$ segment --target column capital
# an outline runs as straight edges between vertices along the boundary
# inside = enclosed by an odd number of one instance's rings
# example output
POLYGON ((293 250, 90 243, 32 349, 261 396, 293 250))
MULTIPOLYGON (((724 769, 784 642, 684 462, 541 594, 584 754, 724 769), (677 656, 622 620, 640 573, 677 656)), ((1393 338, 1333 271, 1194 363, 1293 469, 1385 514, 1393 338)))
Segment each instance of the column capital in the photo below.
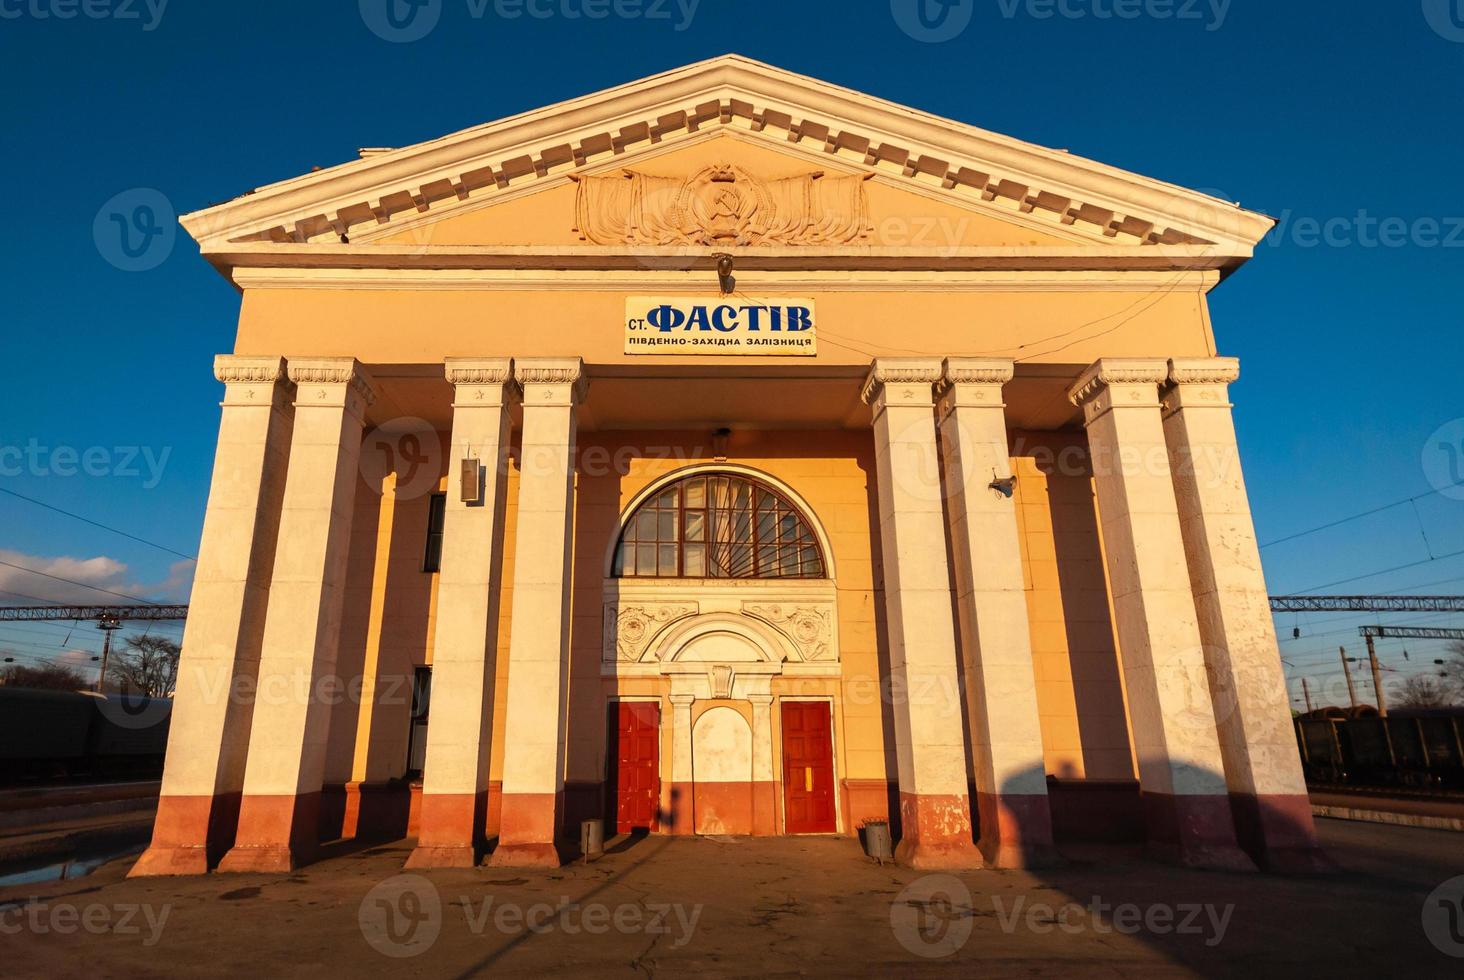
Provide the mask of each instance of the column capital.
POLYGON ((1240 371, 1239 359, 1217 357, 1213 358, 1176 358, 1169 362, 1168 384, 1162 395, 1162 407, 1167 417, 1186 408, 1200 407, 1229 409, 1231 405, 1228 398, 1227 386, 1238 379, 1240 371))
POLYGON ((214 373, 217 380, 226 384, 245 384, 274 383, 286 379, 285 364, 283 357, 271 355, 253 355, 219 354, 214 358, 214 373))
POLYGON ((507 404, 520 389, 513 376, 514 366, 511 358, 488 358, 448 357, 444 363, 445 378, 455 387, 454 407, 495 407, 507 404))
POLYGON ((943 363, 939 358, 876 358, 860 392, 862 400, 873 407, 878 414, 892 398, 906 405, 932 404, 934 399, 934 385, 942 379, 943 363))
POLYGON ((513 363, 514 379, 526 389, 524 399, 526 405, 531 404, 547 406, 572 406, 582 401, 586 395, 587 382, 582 358, 577 357, 562 358, 518 358, 513 363), (534 390, 532 394, 527 391, 531 386, 534 390))
POLYGON ((771 694, 760 694, 750 693, 746 695, 746 699, 755 706, 763 707, 767 707, 771 705, 773 698, 771 694))
POLYGON ((964 358, 946 358, 942 377, 936 386, 940 417, 944 417, 954 410, 961 407, 1004 408, 1003 388, 1014 376, 1014 361, 1010 359, 964 358))
POLYGON ((281 356, 219 354, 214 359, 214 372, 216 379, 226 385, 225 397, 221 404, 227 407, 240 406, 279 406, 288 403, 284 394, 288 387, 284 360, 281 356))
POLYGON ((1085 424, 1089 424, 1118 404, 1127 407, 1154 407, 1158 405, 1158 386, 1168 378, 1169 363, 1162 359, 1140 358, 1103 358, 1091 365, 1069 389, 1068 398, 1084 411, 1085 424))
POLYGON ((296 406, 311 405, 318 407, 343 407, 361 414, 375 402, 376 390, 370 375, 354 357, 318 357, 314 358, 290 358, 287 365, 287 376, 298 388, 296 406), (306 388, 314 390, 313 394, 306 395, 306 388))
POLYGON ((668 699, 673 706, 680 707, 690 707, 696 699, 695 694, 669 694, 668 699))
POLYGON ((1230 384, 1238 380, 1240 373, 1240 363, 1238 358, 1228 357, 1216 357, 1212 358, 1176 358, 1169 361, 1168 380, 1171 384, 1178 385, 1199 384, 1203 385, 1230 384))

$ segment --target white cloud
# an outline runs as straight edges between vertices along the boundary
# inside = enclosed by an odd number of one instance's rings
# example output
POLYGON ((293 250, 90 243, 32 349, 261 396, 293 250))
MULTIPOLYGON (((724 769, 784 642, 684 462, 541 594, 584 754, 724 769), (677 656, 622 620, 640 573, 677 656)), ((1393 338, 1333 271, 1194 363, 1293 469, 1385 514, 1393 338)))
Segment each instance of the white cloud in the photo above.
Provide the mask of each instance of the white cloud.
POLYGON ((43 603, 104 604, 129 602, 121 596, 134 596, 144 600, 185 602, 191 587, 194 563, 186 560, 176 562, 170 567, 168 575, 160 582, 142 582, 133 577, 126 562, 105 556, 82 558, 64 556, 56 557, 33 555, 0 548, 0 568, 0 605, 23 605, 38 601, 43 603))

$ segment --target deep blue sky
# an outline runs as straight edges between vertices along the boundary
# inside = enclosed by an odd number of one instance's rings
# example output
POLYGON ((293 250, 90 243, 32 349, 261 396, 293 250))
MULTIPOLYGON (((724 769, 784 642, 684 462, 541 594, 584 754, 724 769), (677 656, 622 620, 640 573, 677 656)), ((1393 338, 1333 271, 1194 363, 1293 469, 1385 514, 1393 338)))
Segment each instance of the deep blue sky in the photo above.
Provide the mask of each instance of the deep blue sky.
MULTIPOLYGON (((1431 489, 1424 459, 1431 432, 1464 415, 1459 386, 1464 214, 1459 177, 1464 156, 1464 27, 1452 27, 1451 0, 1231 1, 1220 18, 1209 0, 1193 5, 1194 19, 1149 16, 1190 3, 1137 0, 1138 19, 1104 18, 1114 0, 1067 0, 1074 17, 1041 18, 1041 0, 966 0, 971 23, 951 41, 923 44, 898 27, 888 0, 839 4, 700 0, 688 26, 673 0, 665 18, 571 18, 583 0, 538 0, 551 18, 472 16, 469 0, 443 0, 438 27, 416 43, 388 43, 369 30, 356 2, 171 0, 155 25, 143 2, 128 5, 141 19, 44 18, 66 0, 0 0, 0 127, 9 221, 1 242, 5 394, 0 446, 141 447, 168 455, 160 483, 133 476, 0 475, 7 487, 190 554, 196 546, 208 482, 220 390, 209 372, 212 354, 230 349, 239 298, 182 233, 167 260, 150 272, 119 271, 94 244, 93 220, 110 197, 137 188, 158 188, 180 214, 269 182, 352 158, 358 146, 399 146, 730 51, 943 115, 1227 197, 1286 220, 1274 243, 1212 297, 1221 350, 1244 359, 1244 379, 1234 388, 1245 464, 1262 542, 1431 489), (1374 243, 1360 213, 1423 230, 1390 248, 1374 243), (1302 219, 1336 220, 1336 244, 1310 244, 1302 219), (1454 233, 1452 248, 1434 242, 1430 222, 1454 233)), ((1464 502, 1436 496, 1264 551, 1272 591, 1296 592, 1411 562, 1428 562, 1326 591, 1464 591, 1464 558, 1426 561, 1464 548, 1464 502)), ((105 558, 126 565, 45 566, 116 590, 163 597, 175 557, 12 498, 0 497, 0 547, 19 563, 105 558)), ((1282 642, 1284 656, 1319 684, 1360 619, 1309 618, 1304 640, 1282 642)), ((61 629, 0 630, 23 653, 47 654, 62 643, 61 629)), ((0 589, 47 597, 58 585, 0 566, 0 589)), ((1399 644, 1382 644, 1388 661, 1403 666, 1399 644)))

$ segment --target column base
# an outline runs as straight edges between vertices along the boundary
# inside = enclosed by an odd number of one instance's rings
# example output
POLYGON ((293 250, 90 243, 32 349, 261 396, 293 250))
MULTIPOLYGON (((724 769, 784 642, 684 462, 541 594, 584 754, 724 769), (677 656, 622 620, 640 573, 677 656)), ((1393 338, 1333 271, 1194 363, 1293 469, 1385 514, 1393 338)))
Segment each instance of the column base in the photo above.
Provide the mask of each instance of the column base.
POLYGON ((488 794, 485 790, 477 793, 451 794, 422 794, 419 806, 418 844, 404 865, 408 868, 471 868, 477 865, 483 839, 482 829, 486 815, 488 794))
POLYGON ((543 794, 503 794, 501 826, 498 844, 488 862, 494 867, 557 868, 563 863, 555 843, 558 829, 558 816, 562 811, 562 793, 543 794))
POLYGON ((446 845, 430 846, 418 845, 412 852, 404 863, 404 868, 410 870, 460 868, 475 868, 478 863, 478 848, 470 845, 446 845))
POLYGON ((318 843, 320 793, 316 792, 291 796, 245 796, 241 803, 236 844, 220 861, 217 870, 226 873, 288 873, 311 862, 315 856, 318 843))
POLYGON ((1254 872, 1258 870, 1255 863, 1240 847, 1237 841, 1229 797, 1217 795, 1176 795, 1144 792, 1143 799, 1146 825, 1148 829, 1148 853, 1157 860, 1199 870, 1254 872))
POLYGON ((210 865, 206 846, 167 846, 151 845, 140 857, 128 872, 126 877, 174 876, 202 875, 208 873, 210 865))
POLYGON ((233 845, 240 806, 240 796, 237 792, 209 796, 160 796, 150 845, 128 873, 129 877, 196 875, 205 873, 233 845))
POLYGON ((965 794, 953 795, 921 794, 900 792, 901 837, 894 854, 896 864, 918 870, 981 869, 986 864, 971 838, 969 798, 965 794))
POLYGON ((492 853, 489 862, 490 866, 506 868, 528 868, 557 869, 563 865, 563 861, 556 846, 550 843, 523 843, 499 844, 492 853))
POLYGON ((260 873, 279 874, 290 873, 309 863, 309 859, 298 856, 287 845, 237 845, 223 857, 216 870, 220 873, 260 873))
POLYGON ((1067 863, 1054 846, 1050 805, 1046 794, 997 794, 977 793, 974 797, 977 806, 980 835, 977 846, 989 867, 1007 869, 1034 869, 1058 867, 1067 863))
POLYGON ((1310 798, 1304 794, 1262 794, 1232 793, 1230 797, 1240 844, 1262 869, 1271 872, 1293 874, 1318 874, 1335 873, 1341 870, 1322 850, 1316 837, 1310 798))

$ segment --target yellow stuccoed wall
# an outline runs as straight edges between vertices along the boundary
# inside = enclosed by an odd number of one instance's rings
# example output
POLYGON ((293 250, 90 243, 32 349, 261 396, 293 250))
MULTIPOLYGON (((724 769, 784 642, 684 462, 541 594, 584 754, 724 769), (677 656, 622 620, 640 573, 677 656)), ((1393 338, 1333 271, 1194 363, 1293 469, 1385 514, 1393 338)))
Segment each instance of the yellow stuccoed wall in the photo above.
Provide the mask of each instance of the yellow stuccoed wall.
MULTIPOLYGON (((1080 433, 1018 432, 1012 434, 1016 499, 1047 772, 1066 778, 1128 779, 1135 775, 1085 444, 1080 433)), ((842 780, 877 782, 894 778, 880 689, 889 662, 879 634, 882 598, 872 483, 873 439, 864 431, 755 431, 735 434, 727 450, 730 461, 765 472, 793 488, 810 506, 828 534, 836 576, 842 680, 777 680, 772 693, 839 694, 835 712, 837 775, 842 780)), ((430 663, 436 576, 421 572, 428 504, 426 494, 398 500, 390 478, 381 486, 358 483, 340 664, 343 674, 379 663, 381 703, 358 713, 348 704, 332 714, 329 781, 374 781, 402 775, 412 665, 430 663)), ((572 783, 595 783, 604 777, 606 705, 611 695, 663 697, 669 690, 661 678, 608 679, 601 676, 604 559, 625 508, 642 489, 676 469, 715 462, 708 432, 582 432, 580 457, 629 460, 623 471, 581 473, 576 483, 570 688, 565 778, 572 783)), ((490 780, 500 780, 516 541, 517 470, 509 469, 490 780)), ((670 723, 663 725, 663 757, 670 758, 670 723)), ((774 738, 779 738, 779 713, 773 712, 774 738)))

